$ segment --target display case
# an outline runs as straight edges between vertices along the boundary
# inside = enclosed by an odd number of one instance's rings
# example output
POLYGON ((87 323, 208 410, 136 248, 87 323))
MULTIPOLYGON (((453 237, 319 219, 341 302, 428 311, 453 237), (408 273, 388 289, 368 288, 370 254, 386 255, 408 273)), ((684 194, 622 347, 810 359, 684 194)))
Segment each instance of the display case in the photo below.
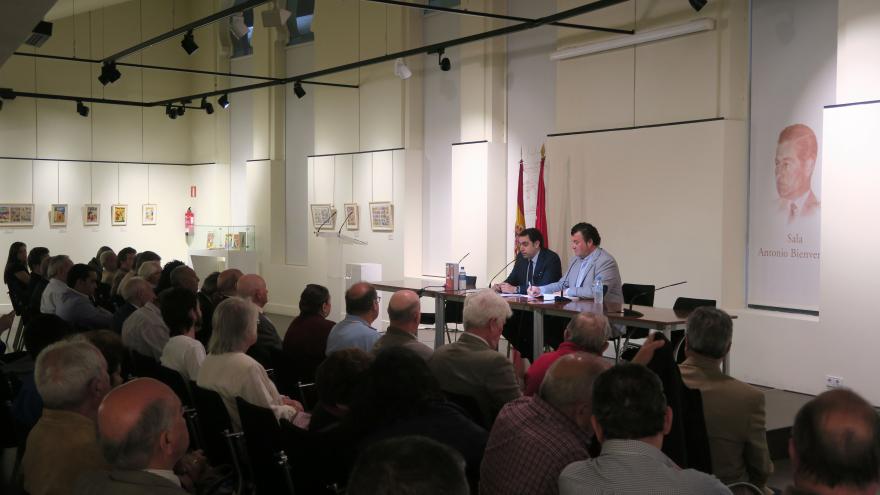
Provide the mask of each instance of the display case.
POLYGON ((257 260, 255 230, 254 225, 195 225, 192 234, 187 235, 187 241, 192 265, 199 277, 203 279, 210 273, 235 267, 245 273, 257 273, 257 260))

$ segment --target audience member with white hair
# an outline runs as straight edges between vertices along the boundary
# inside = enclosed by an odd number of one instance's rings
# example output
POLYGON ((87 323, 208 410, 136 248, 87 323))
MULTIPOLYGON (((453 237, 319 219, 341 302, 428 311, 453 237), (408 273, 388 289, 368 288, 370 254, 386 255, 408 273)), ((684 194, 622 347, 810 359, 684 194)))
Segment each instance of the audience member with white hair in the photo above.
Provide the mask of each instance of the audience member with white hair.
POLYGON ((245 353, 257 341, 257 331, 258 309, 252 302, 236 297, 224 299, 216 308, 213 317, 213 331, 208 348, 209 354, 202 363, 197 380, 198 386, 215 391, 222 397, 232 420, 235 429, 240 432, 241 424, 235 399, 239 397, 254 405, 272 409, 277 418, 291 420, 303 409, 300 403, 280 395, 261 364, 245 353))
POLYGON ((521 391, 511 362, 497 351, 504 323, 512 314, 509 304, 493 290, 486 289, 466 296, 463 312, 464 332, 457 342, 438 348, 428 363, 444 391, 473 398, 479 406, 485 423, 490 424, 505 404, 521 396, 521 391))
POLYGON ((46 275, 49 280, 48 284, 42 293, 40 305, 40 312, 46 314, 55 314, 57 306, 60 305, 62 296, 71 290, 67 284, 67 277, 69 270, 73 267, 73 263, 69 257, 65 255, 58 255, 50 258, 47 269, 46 275))
POLYGON ((83 339, 59 341, 45 348, 37 357, 35 372, 36 385, 44 404, 42 416, 29 434, 25 453, 22 462, 24 488, 30 495, 69 493, 73 484, 82 473, 97 469, 105 469, 107 465, 96 440, 96 420, 100 403, 111 387, 106 362, 98 349, 83 339))
POLYGON ((118 258, 111 248, 101 253, 99 260, 101 268, 100 275, 100 283, 110 286, 112 283, 118 269, 118 258))
POLYGON ((558 493, 558 476, 569 463, 589 458, 588 447, 592 433, 590 418, 592 413, 591 402, 593 383, 598 375, 608 368, 602 357, 577 351, 560 357, 550 366, 537 396, 520 398, 509 403, 502 409, 492 428, 481 466, 480 487, 482 493, 500 494, 531 493, 551 494, 558 493))
POLYGON ((162 267, 159 261, 147 261, 140 265, 136 275, 148 281, 153 288, 157 287, 162 273, 162 267))
POLYGON ((123 281, 119 289, 119 294, 125 303, 119 306, 114 314, 111 330, 121 335, 123 325, 126 319, 139 308, 143 306, 147 303, 155 300, 156 296, 150 285, 143 279, 139 277, 132 277, 123 281))
POLYGON ((154 303, 155 297, 150 283, 138 277, 122 282, 126 290, 137 291, 142 300, 146 300, 143 305, 131 314, 123 323, 121 337, 126 348, 159 361, 163 350, 170 337, 169 329, 163 321, 159 307, 154 303), (137 285, 131 286, 132 282, 137 285))
POLYGON ((564 332, 564 341, 555 351, 546 353, 537 358, 527 371, 525 375, 525 388, 524 395, 531 396, 537 393, 547 371, 554 362, 563 356, 578 352, 583 352, 599 356, 603 353, 608 346, 607 339, 611 332, 607 318, 603 315, 590 313, 580 313, 571 319, 564 332))
POLYGON ((186 477, 192 480, 199 479, 204 471, 204 458, 200 455, 194 456, 184 468, 182 461, 189 445, 189 436, 180 400, 168 386, 152 378, 139 378, 118 387, 108 394, 100 406, 97 419, 98 439, 105 458, 113 466, 111 471, 94 471, 81 476, 75 486, 73 493, 84 495, 147 495, 151 494, 170 495, 187 495, 175 470, 175 466, 186 470, 186 477))

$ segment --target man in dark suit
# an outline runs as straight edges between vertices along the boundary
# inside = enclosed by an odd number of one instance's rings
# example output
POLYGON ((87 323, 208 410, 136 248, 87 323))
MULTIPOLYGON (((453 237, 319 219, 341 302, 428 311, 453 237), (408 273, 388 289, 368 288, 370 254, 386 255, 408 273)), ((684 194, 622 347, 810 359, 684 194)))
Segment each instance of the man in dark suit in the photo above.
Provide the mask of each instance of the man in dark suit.
MULTIPOLYGON (((548 249, 544 249, 544 241, 543 236, 539 230, 534 228, 526 228, 517 237, 519 252, 512 271, 504 282, 493 286, 496 292, 526 294, 529 287, 546 285, 559 280, 562 275, 560 258, 556 253, 548 249)), ((513 317, 508 320, 504 327, 503 336, 520 352, 523 357, 533 360, 532 352, 532 342, 533 312, 515 311, 513 317)))
POLYGON ((276 328, 269 318, 264 314, 263 309, 268 302, 268 289, 265 281, 261 276, 254 274, 247 274, 240 277, 236 285, 238 296, 254 303, 259 309, 259 319, 257 327, 257 342, 246 352, 266 368, 276 368, 278 365, 274 356, 281 353, 282 347, 282 341, 276 328))
POLYGON ((529 286, 541 286, 559 280, 562 274, 560 258, 556 253, 548 249, 544 249, 544 240, 540 230, 533 228, 526 228, 516 237, 519 248, 519 254, 512 271, 505 281, 492 287, 497 291, 495 292, 526 294, 529 286))

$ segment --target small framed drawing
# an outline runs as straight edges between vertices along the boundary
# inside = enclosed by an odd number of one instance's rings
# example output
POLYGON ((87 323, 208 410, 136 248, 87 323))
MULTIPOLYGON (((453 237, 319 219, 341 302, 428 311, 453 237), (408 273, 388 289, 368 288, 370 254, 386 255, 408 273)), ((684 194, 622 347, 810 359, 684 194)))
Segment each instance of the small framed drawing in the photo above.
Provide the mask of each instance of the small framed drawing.
POLYGON ((394 231, 394 225, 393 204, 390 202, 370 202, 370 214, 372 230, 375 231, 394 231))
POLYGON ((83 226, 96 226, 100 225, 100 204, 85 204, 83 208, 83 226))
POLYGON ((0 226, 5 227, 20 227, 33 226, 33 204, 0 204, 0 226))
POLYGON ((346 221, 346 229, 350 231, 354 231, 359 230, 359 207, 357 203, 345 203, 344 206, 344 210, 346 221))
POLYGON ((50 208, 49 218, 50 227, 65 227, 67 224, 68 204, 52 204, 50 208))
POLYGON ((215 244, 215 235, 216 235, 214 231, 210 231, 207 233, 207 237, 206 248, 209 249, 213 249, 216 247, 215 244))
POLYGON ((127 223, 127 205, 123 204, 112 204, 111 207, 111 225, 116 226, 125 226, 127 223))
POLYGON ((335 230, 336 213, 331 204, 311 204, 310 206, 313 223, 313 227, 317 230, 335 230))
POLYGON ((157 219, 158 209, 156 204, 142 204, 142 225, 157 225, 157 219))

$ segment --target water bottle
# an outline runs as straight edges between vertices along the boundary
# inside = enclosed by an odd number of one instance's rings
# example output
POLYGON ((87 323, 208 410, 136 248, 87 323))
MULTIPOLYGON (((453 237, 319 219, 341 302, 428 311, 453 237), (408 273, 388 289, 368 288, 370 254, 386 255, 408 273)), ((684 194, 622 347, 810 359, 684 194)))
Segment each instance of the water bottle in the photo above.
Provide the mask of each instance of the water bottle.
POLYGON ((466 267, 462 266, 460 268, 458 279, 458 290, 465 290, 467 287, 467 278, 465 268, 466 267))
POLYGON ((603 280, 601 276, 595 278, 592 288, 593 298, 595 303, 602 304, 604 299, 604 291, 603 280))

